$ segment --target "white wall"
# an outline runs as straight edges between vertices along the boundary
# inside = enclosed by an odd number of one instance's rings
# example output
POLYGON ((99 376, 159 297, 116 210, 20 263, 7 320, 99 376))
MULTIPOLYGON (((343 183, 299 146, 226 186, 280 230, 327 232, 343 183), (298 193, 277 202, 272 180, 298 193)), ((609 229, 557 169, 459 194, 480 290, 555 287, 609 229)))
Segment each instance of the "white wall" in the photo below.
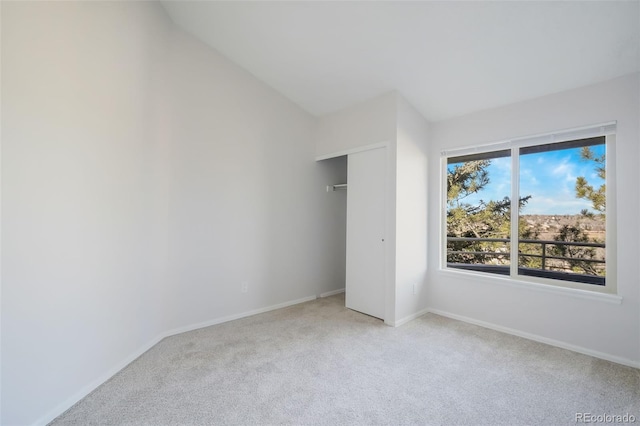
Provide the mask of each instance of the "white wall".
MULTIPOLYGON (((396 173, 396 138, 399 168, 423 148, 424 123, 393 93, 362 106, 321 119, 318 123, 282 97, 189 36, 175 30, 157 3, 12 3, 2 2, 2 424, 24 424, 49 420, 166 332, 344 287, 344 258, 333 249, 344 246, 344 196, 325 192, 325 186, 344 179, 344 163, 315 162, 313 157, 378 142, 391 143, 388 236, 396 244, 396 200, 404 221, 406 207, 415 208, 408 219, 419 221, 417 210, 424 208, 419 186, 403 187, 396 199, 396 183, 423 177, 425 165, 420 161, 396 173), (248 293, 242 293, 240 282, 248 281, 248 293)), ((618 120, 618 187, 625 206, 618 210, 619 291, 624 301, 616 305, 476 281, 437 272, 438 238, 428 238, 429 287, 416 298, 405 293, 424 269, 419 260, 396 275, 396 246, 390 244, 390 281, 403 283, 389 295, 388 319, 402 319, 427 301, 440 310, 520 330, 630 360, 640 360, 638 240, 638 146, 638 76, 634 76, 587 88, 436 124, 429 139, 429 235, 438 235, 438 157, 441 148, 462 146, 614 119, 618 120)), ((401 225, 398 251, 425 249, 401 225)))
POLYGON ((395 288, 396 248, 395 226, 396 172, 397 105, 398 94, 394 92, 390 92, 369 100, 365 101, 339 111, 318 118, 314 134, 316 149, 316 158, 331 158, 340 156, 376 145, 384 144, 387 148, 387 185, 386 191, 385 246, 386 265, 385 320, 390 324, 394 324, 396 316, 395 288))
POLYGON ((386 267, 385 322, 391 325, 402 324, 426 308, 427 294, 425 290, 427 258, 427 160, 428 124, 420 113, 396 92, 390 92, 375 98, 319 118, 316 133, 316 155, 321 158, 355 151, 375 144, 386 143, 388 156, 386 193, 387 199, 386 236, 386 267))
POLYGON ((428 124, 420 113, 401 96, 398 96, 397 114, 396 215, 396 263, 395 294, 396 302, 395 323, 401 323, 411 318, 426 308, 427 302, 425 289, 427 269, 427 219, 428 215, 427 206, 428 184, 427 164, 428 140, 428 124))
POLYGON ((591 86, 432 124, 429 154, 429 203, 430 207, 429 228, 429 255, 428 292, 429 306, 436 310, 568 347, 627 364, 640 365, 640 274, 638 261, 640 257, 638 213, 640 207, 637 186, 640 181, 638 164, 639 152, 639 78, 636 74, 591 86), (616 218, 617 228, 617 279, 618 293, 622 298, 621 304, 577 297, 557 292, 553 293, 536 290, 529 286, 502 285, 498 279, 479 280, 453 272, 439 271, 440 240, 439 236, 440 222, 439 213, 441 186, 439 161, 441 150, 487 143, 523 136, 605 122, 617 119, 617 154, 614 166, 616 174, 618 206, 616 218))
POLYGON ((156 6, 149 3, 2 3, 2 264, 2 424, 28 424, 49 413, 160 333, 157 291, 165 285, 166 256, 163 230, 167 225, 156 218, 156 211, 166 209, 166 190, 158 185, 166 169, 156 147, 151 91, 161 35, 170 23, 156 6))
POLYGON ((2 3, 2 417, 2 425, 48 422, 168 331, 344 287, 343 276, 328 272, 345 268, 329 251, 344 241, 344 219, 335 214, 341 199, 328 197, 324 187, 345 173, 338 166, 315 163, 311 133, 314 120, 282 97, 195 40, 175 30, 159 4, 146 2, 66 2, 2 3), (249 293, 240 292, 241 280, 249 281, 249 293))
POLYGON ((344 242, 343 224, 330 221, 336 204, 340 206, 340 195, 332 198, 326 191, 326 185, 336 183, 331 166, 315 162, 312 135, 314 119, 285 98, 189 35, 176 30, 171 33, 168 61, 172 106, 169 120, 174 142, 171 152, 170 221, 169 232, 172 290, 169 296, 174 308, 167 319, 170 328, 207 321, 212 315, 224 316, 311 296, 344 287, 344 276, 336 276, 336 271, 344 271, 344 259, 335 265, 330 248, 344 242), (242 293, 242 282, 248 282, 248 292, 242 293))
POLYGON ((396 117, 397 93, 389 92, 374 98, 357 104, 339 111, 320 117, 317 123, 314 135, 316 142, 316 157, 341 155, 350 150, 377 143, 395 143, 397 128, 396 117))
POLYGON ((3 424, 28 424, 51 410, 159 333, 157 292, 165 286, 163 229, 167 225, 155 219, 154 211, 166 209, 166 190, 156 185, 166 168, 155 154, 150 95, 159 37, 169 22, 152 4, 3 3, 2 26, 2 229, 2 390, 3 424))

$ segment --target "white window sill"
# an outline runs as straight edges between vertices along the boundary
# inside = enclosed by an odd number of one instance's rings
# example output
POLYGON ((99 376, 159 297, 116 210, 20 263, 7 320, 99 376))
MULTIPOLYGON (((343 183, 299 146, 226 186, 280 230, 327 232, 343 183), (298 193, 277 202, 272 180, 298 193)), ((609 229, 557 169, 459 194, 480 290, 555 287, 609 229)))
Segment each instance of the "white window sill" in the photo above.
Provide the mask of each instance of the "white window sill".
POLYGON ((623 299, 621 296, 597 291, 592 291, 573 288, 563 287, 511 278, 507 276, 456 270, 452 268, 439 268, 438 273, 442 275, 470 279, 481 282, 496 285, 500 285, 560 295, 614 304, 621 304, 623 299))

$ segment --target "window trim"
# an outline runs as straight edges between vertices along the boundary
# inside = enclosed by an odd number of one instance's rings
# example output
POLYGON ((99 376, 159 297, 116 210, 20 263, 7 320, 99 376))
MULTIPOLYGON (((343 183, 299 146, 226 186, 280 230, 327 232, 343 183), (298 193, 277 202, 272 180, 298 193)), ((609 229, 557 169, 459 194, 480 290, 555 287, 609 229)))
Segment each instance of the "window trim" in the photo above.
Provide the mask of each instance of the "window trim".
MULTIPOLYGON (((439 261, 440 271, 453 272, 483 278, 499 278, 499 281, 506 281, 526 285, 543 286, 571 291, 617 295, 617 262, 616 243, 617 231, 615 218, 617 201, 616 196, 615 155, 616 121, 603 123, 536 135, 515 138, 494 143, 465 147, 441 152, 440 171, 441 184, 440 189, 440 257, 439 261), (499 151, 510 150, 512 159, 511 194, 512 211, 518 211, 519 189, 519 148, 591 138, 593 137, 605 137, 606 161, 605 166, 607 171, 606 188, 607 209, 606 214, 606 248, 607 274, 604 286, 522 275, 518 275, 518 238, 511 238, 511 251, 513 256, 510 260, 510 274, 498 276, 494 274, 456 269, 447 266, 447 222, 447 162, 448 158, 499 151)), ((511 220, 511 235, 518 235, 518 221, 511 220)))

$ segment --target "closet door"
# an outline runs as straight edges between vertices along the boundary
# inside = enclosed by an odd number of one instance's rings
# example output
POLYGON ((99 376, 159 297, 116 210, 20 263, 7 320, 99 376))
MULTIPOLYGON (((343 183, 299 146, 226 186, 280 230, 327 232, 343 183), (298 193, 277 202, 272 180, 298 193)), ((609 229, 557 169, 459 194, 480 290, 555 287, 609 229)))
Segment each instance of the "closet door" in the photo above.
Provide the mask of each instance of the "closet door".
POLYGON ((386 148, 379 148, 348 155, 347 227, 346 268, 346 307, 384 320, 385 304, 385 255, 384 244, 386 169, 386 148))

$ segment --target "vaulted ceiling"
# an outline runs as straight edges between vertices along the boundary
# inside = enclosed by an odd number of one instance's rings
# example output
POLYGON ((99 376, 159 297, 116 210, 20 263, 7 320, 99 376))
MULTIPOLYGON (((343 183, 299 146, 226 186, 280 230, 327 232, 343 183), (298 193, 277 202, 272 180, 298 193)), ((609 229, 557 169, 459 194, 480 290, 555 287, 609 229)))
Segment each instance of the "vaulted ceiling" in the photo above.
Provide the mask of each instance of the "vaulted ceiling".
POLYGON ((176 24, 215 49, 314 115, 322 115, 395 89, 418 108, 428 120, 435 121, 603 81, 640 70, 640 1, 507 2, 336 2, 270 2, 216 2, 164 1, 165 9, 176 24))

